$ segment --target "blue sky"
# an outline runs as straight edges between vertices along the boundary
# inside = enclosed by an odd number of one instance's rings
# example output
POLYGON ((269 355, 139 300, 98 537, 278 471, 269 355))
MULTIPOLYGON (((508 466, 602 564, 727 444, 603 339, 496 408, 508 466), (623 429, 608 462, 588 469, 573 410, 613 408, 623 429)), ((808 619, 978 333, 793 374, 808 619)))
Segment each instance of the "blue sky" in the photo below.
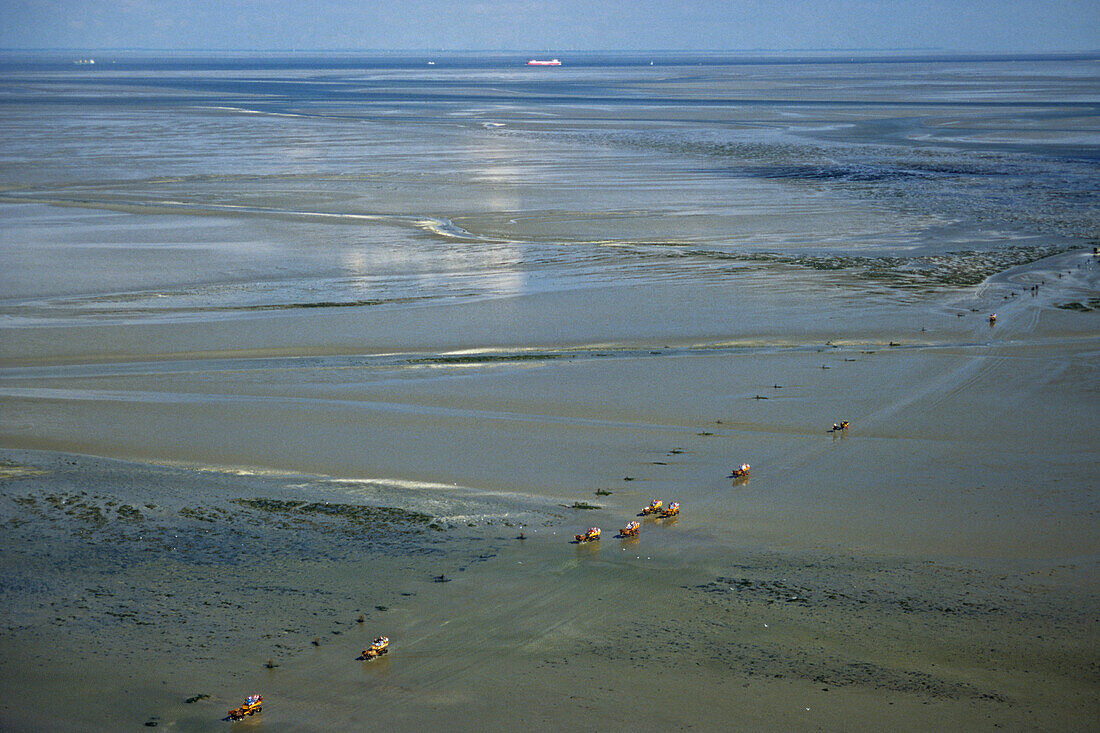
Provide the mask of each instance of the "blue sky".
POLYGON ((13 0, 0 0, 0 48, 106 48, 308 50, 315 49, 400 49, 556 51, 585 50, 761 50, 928 48, 975 52, 1067 52, 1100 49, 1100 0, 671 0, 485 0, 466 2, 437 0, 13 0))

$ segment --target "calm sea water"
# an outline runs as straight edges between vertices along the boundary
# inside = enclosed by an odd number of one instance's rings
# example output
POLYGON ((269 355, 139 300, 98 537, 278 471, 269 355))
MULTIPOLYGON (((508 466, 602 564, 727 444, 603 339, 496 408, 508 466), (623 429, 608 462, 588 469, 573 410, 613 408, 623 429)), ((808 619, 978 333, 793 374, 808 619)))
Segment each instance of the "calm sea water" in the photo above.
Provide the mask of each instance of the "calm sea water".
POLYGON ((1097 188, 1100 160, 1100 58, 768 57, 651 54, 566 56, 560 68, 528 68, 520 55, 420 54, 307 56, 102 54, 91 65, 49 54, 0 58, 0 315, 10 324, 115 319, 219 318, 261 310, 323 305, 368 307, 671 278, 709 281, 716 266, 754 270, 777 261, 816 268, 874 270, 898 285, 975 282, 1001 268, 1092 241, 1100 233, 1097 188))

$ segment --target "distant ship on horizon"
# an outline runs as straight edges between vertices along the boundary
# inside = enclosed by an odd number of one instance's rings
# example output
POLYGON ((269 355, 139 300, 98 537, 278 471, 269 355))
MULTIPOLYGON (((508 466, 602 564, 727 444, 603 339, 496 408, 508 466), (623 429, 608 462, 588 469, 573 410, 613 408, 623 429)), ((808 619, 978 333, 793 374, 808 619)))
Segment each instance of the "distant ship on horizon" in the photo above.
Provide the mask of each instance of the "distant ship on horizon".
POLYGON ((527 66, 558 66, 562 65, 560 61, 556 58, 549 60, 542 60, 532 59, 527 62, 527 66))

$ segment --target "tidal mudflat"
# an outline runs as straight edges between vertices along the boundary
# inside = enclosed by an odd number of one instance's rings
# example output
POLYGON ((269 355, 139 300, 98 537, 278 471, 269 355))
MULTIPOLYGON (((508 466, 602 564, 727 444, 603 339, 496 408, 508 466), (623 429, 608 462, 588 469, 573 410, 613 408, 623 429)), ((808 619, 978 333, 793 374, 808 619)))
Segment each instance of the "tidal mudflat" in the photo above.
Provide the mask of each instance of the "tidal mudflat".
POLYGON ((414 58, 160 59, 137 55, 75 69, 54 59, 4 60, 0 214, 0 728, 107 730, 143 725, 210 731, 251 692, 264 694, 263 725, 289 730, 466 728, 555 729, 582 724, 714 729, 1086 729, 1096 720, 1100 394, 1096 181, 1100 87, 1093 59, 794 60, 596 57, 554 70, 514 68, 502 57, 440 59, 430 69, 414 58), (682 504, 671 521, 636 516, 654 497, 682 504), (391 653, 366 663, 356 657, 380 633, 391 638, 391 653), (604 529, 599 543, 570 543, 590 525, 604 529), (728 477, 740 462, 753 464, 747 480, 728 477), (614 536, 637 517, 639 537, 614 536))

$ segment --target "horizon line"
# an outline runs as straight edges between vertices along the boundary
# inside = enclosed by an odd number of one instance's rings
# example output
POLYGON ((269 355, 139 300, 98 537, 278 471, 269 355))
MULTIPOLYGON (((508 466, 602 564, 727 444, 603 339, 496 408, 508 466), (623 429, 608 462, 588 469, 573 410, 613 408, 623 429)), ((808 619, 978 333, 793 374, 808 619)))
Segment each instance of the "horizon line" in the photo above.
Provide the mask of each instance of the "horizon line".
POLYGON ((938 47, 833 47, 722 49, 561 49, 496 49, 382 48, 179 48, 133 46, 115 47, 0 47, 0 53, 140 52, 179 53, 286 53, 291 54, 314 53, 408 53, 517 54, 524 55, 534 53, 575 54, 769 54, 798 53, 929 53, 980 56, 1007 56, 1100 55, 1100 48, 1048 50, 1043 51, 991 50, 967 50, 938 47))

